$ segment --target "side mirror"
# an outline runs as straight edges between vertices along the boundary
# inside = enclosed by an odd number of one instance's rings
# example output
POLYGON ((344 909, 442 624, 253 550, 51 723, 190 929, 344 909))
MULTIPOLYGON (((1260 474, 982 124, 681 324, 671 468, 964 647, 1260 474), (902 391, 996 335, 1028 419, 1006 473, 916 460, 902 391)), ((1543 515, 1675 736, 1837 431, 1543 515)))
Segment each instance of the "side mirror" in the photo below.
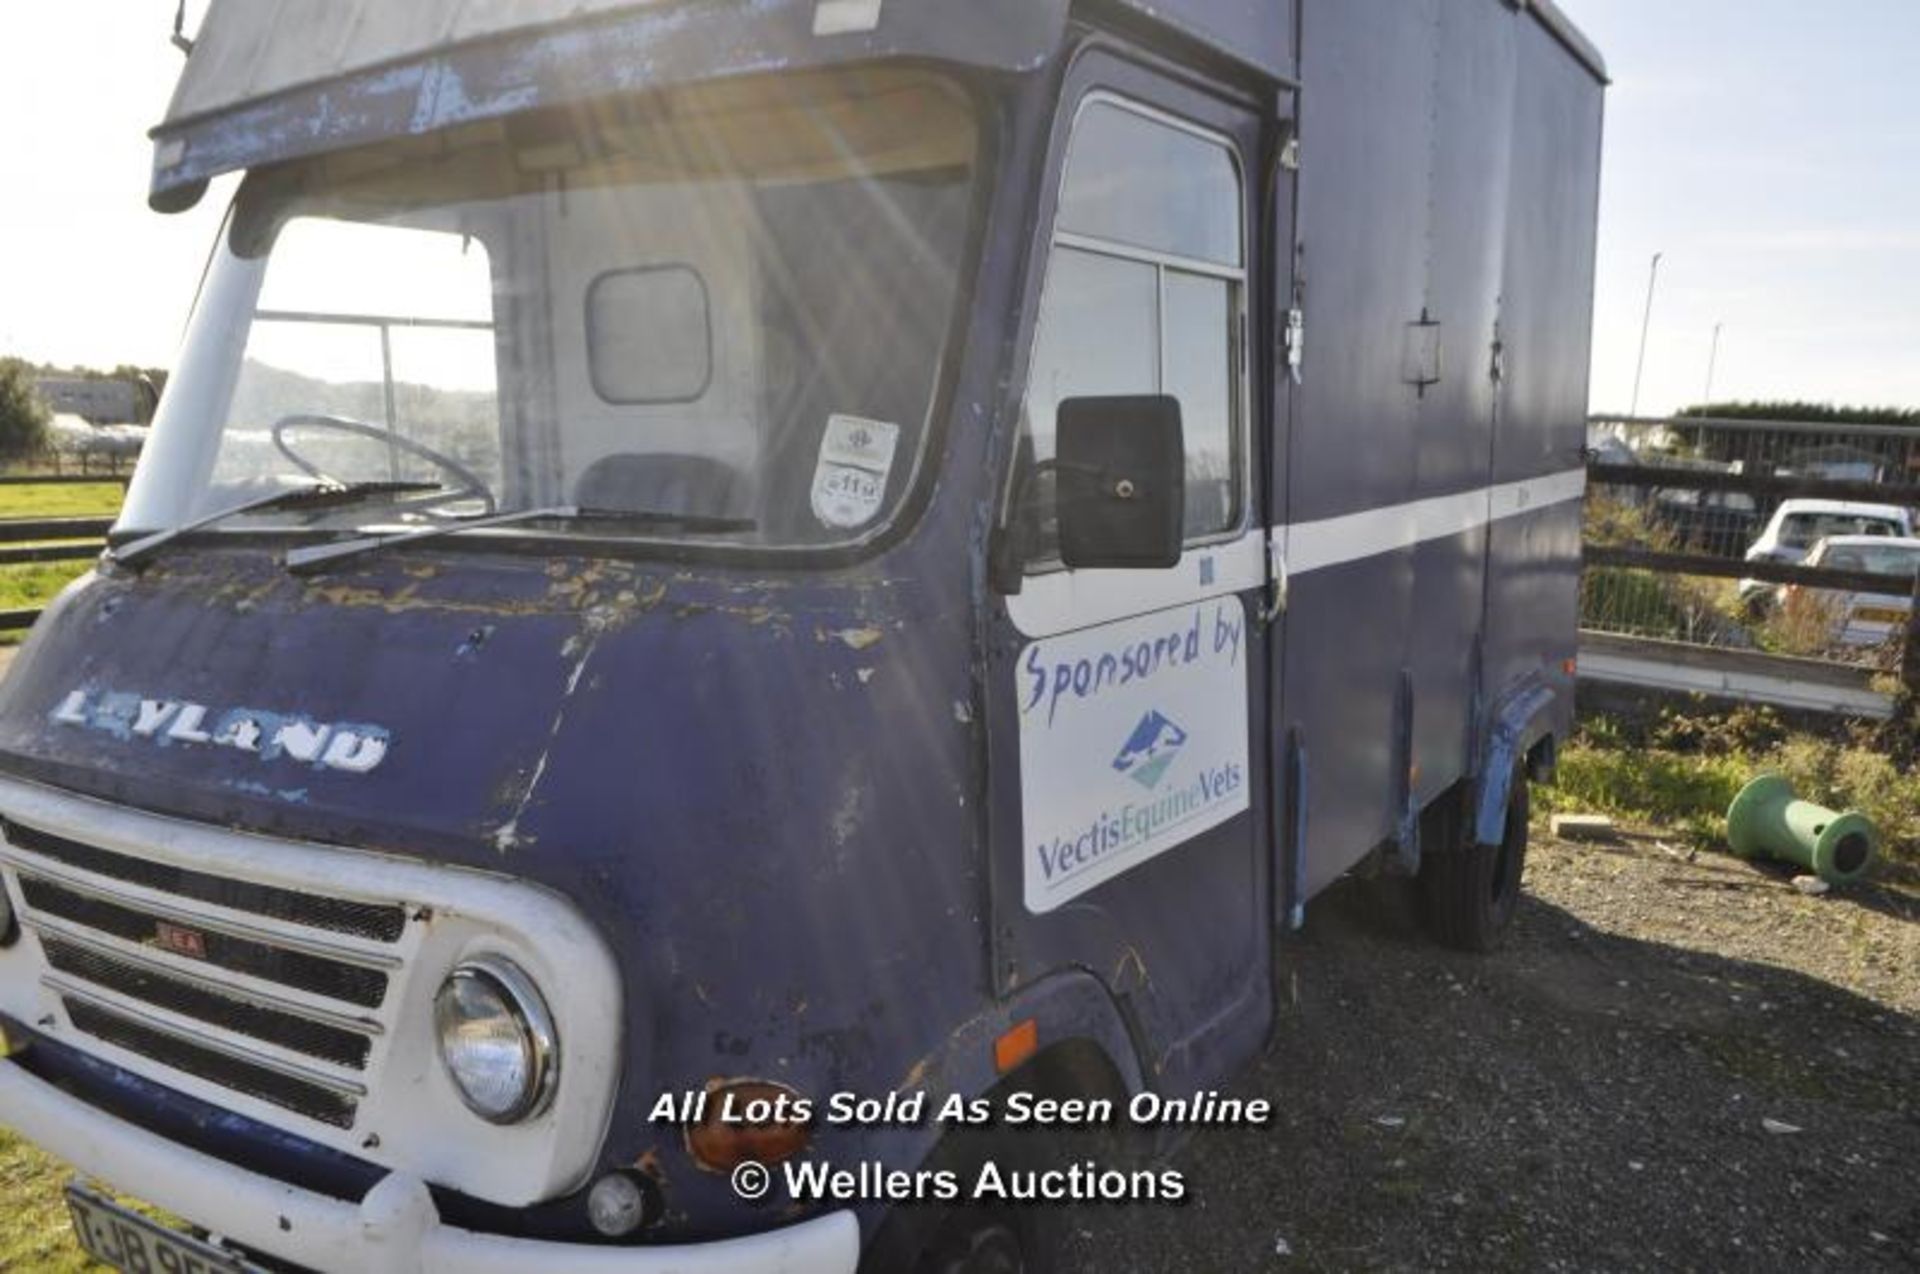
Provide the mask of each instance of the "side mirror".
POLYGON ((1186 485, 1183 428, 1179 401, 1165 396, 1073 398, 1059 403, 1056 431, 1058 531, 1062 562, 1071 569, 1165 569, 1178 565, 1183 552, 1186 485))

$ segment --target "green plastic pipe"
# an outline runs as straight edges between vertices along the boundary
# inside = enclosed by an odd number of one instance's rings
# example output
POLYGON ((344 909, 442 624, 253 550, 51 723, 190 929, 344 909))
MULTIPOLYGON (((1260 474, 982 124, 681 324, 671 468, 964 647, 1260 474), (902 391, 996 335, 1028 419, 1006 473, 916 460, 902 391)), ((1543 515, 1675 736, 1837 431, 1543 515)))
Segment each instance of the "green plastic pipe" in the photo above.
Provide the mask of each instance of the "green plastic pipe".
POLYGON ((1766 856, 1803 866, 1831 885, 1842 885, 1863 877, 1878 853, 1879 832, 1870 819, 1856 811, 1839 813, 1811 802, 1796 799, 1790 783, 1782 776, 1770 774, 1753 779, 1735 798, 1727 812, 1729 845, 1742 858, 1766 856))

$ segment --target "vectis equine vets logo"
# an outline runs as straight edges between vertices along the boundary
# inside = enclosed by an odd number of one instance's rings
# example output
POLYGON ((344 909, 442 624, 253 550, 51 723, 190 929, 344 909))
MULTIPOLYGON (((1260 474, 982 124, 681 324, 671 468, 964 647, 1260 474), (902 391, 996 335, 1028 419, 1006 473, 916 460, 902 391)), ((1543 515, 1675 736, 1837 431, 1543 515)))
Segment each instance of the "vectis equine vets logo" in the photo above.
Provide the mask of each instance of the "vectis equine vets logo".
POLYGON ((1144 789, 1151 790, 1157 786, 1188 739, 1187 732, 1157 710, 1151 710, 1143 717, 1111 765, 1115 770, 1130 777, 1144 789))

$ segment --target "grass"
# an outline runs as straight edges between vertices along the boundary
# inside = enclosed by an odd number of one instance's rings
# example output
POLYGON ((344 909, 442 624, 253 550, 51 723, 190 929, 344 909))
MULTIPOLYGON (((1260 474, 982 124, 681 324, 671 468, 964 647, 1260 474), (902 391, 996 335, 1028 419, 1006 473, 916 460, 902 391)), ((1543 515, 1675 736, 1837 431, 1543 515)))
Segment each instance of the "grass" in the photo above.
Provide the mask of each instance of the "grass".
POLYGON ((10 1132, 0 1129, 0 1269, 66 1274, 105 1268, 86 1259, 74 1238, 61 1191, 68 1174, 60 1164, 10 1132))
MULTIPOLYGON (((0 520, 66 517, 111 517, 118 512, 125 489, 116 481, 79 484, 33 484, 0 486, 0 520)), ((89 569, 90 561, 80 561, 0 567, 0 610, 40 608, 52 600, 66 585, 89 569)), ((25 638, 24 631, 0 632, 0 646, 16 645, 25 638)))
POLYGON ((1547 812, 1598 812, 1667 828, 1699 848, 1725 850, 1725 811, 1735 796, 1750 779, 1768 771, 1786 776, 1802 798, 1839 809, 1859 809, 1879 824, 1885 856, 1882 869, 1903 877, 1920 876, 1920 778, 1900 768, 1884 741, 1868 733, 1834 738, 1790 732, 1769 709, 1743 708, 1720 712, 1663 710, 1658 720, 1636 724, 1609 717, 1591 717, 1561 754, 1557 785, 1540 793, 1547 812))
POLYGON ((113 516, 119 509, 125 491, 118 481, 81 484, 37 484, 0 486, 0 519, 113 516))
MULTIPOLYGON (((92 561, 48 563, 0 567, 0 610, 36 608, 45 606, 69 583, 91 569, 92 561)), ((0 646, 16 645, 26 636, 24 631, 0 632, 0 646)))

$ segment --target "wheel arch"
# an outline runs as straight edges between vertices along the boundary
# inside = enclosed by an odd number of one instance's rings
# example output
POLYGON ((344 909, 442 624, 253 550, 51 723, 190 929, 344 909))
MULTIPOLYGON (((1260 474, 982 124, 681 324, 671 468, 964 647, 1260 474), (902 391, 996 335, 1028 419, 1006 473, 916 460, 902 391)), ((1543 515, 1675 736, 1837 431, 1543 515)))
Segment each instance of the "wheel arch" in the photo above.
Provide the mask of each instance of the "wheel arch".
POLYGON ((1557 762, 1558 740, 1569 712, 1570 694, 1541 674, 1531 677, 1500 698, 1484 733, 1475 770, 1471 830, 1475 842, 1488 846, 1500 843, 1514 781, 1549 779, 1557 762))

